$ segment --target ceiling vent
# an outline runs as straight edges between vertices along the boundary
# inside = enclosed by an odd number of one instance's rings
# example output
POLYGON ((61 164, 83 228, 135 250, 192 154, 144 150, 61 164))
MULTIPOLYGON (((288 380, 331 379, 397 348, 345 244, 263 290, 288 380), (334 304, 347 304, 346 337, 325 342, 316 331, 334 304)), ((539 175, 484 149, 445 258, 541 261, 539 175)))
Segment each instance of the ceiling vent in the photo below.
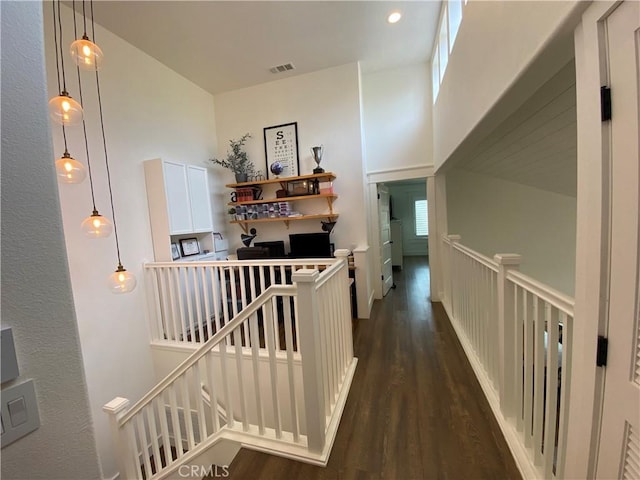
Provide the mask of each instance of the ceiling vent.
POLYGON ((276 66, 270 68, 270 72, 275 74, 290 71, 296 68, 294 66, 292 63, 286 63, 288 64, 284 64, 276 66))

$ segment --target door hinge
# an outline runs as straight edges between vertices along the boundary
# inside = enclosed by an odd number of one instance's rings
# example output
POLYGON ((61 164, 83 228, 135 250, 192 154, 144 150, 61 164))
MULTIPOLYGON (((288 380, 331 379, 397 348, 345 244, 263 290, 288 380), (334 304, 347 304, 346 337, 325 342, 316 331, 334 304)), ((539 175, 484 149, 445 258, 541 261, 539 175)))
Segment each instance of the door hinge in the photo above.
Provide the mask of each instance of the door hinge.
POLYGON ((380 199, 380 195, 379 192, 377 195, 377 199, 380 199))
POLYGON ((384 275, 381 275, 381 280, 384 280, 384 275))
POLYGON ((607 362, 608 344, 608 340, 606 337, 599 335, 597 343, 597 350, 596 365, 600 367, 606 366, 607 362))
POLYGON ((612 116, 611 93, 611 89, 606 86, 602 86, 600 91, 601 103, 601 118, 602 122, 611 120, 612 116))

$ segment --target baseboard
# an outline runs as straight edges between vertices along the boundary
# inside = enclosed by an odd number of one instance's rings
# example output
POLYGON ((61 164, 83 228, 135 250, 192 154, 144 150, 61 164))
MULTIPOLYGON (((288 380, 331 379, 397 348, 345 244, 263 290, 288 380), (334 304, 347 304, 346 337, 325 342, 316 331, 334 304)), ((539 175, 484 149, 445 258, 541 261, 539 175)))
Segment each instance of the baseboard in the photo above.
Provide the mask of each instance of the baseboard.
POLYGON ((545 478, 534 464, 527 449, 520 440, 520 435, 512 424, 507 421, 503 416, 500 407, 499 398, 490 380, 487 376, 482 365, 478 360, 473 349, 466 336, 450 312, 450 310, 446 304, 442 302, 444 309, 469 362, 488 402, 494 416, 503 434, 517 466, 524 480, 531 480, 545 478))

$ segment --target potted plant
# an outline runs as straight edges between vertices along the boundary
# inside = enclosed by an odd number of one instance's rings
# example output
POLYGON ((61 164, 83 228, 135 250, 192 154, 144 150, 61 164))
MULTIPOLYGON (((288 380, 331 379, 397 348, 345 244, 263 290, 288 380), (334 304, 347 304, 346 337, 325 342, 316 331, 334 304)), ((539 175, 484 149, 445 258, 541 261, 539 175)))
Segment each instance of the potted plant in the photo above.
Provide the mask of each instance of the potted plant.
POLYGON ((249 176, 255 174, 255 166, 248 158, 246 152, 242 150, 246 142, 252 136, 248 133, 247 133, 237 140, 230 140, 229 142, 231 149, 227 151, 227 155, 225 159, 220 159, 214 158, 209 160, 214 163, 230 170, 235 174, 236 183, 242 183, 247 181, 249 176))

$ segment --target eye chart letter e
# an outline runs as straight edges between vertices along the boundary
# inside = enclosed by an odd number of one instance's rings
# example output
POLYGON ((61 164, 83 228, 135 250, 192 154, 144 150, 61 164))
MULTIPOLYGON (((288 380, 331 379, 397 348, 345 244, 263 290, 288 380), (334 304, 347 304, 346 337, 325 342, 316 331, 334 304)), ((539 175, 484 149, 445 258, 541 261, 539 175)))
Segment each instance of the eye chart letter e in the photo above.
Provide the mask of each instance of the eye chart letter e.
POLYGON ((278 176, 285 177, 299 176, 299 163, 297 133, 297 122, 296 122, 264 128, 265 152, 267 179, 276 178, 271 171, 270 166, 275 162, 280 162, 283 168, 282 173, 278 176))

